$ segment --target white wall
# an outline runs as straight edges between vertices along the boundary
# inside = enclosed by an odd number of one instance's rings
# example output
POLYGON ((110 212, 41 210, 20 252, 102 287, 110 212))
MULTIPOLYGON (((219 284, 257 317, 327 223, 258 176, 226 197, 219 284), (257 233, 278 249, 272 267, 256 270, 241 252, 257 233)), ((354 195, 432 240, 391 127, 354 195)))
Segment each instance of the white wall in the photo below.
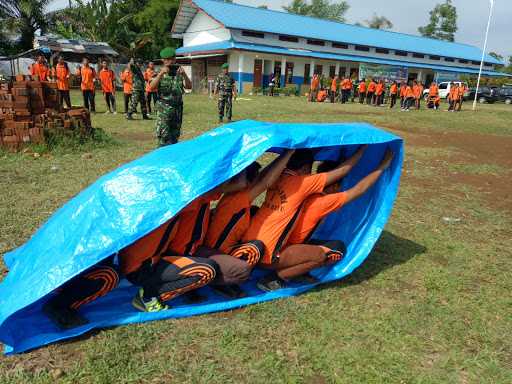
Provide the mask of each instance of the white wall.
POLYGON ((185 47, 205 44, 228 40, 232 37, 230 31, 214 20, 203 12, 199 11, 193 19, 183 36, 183 46, 185 47))

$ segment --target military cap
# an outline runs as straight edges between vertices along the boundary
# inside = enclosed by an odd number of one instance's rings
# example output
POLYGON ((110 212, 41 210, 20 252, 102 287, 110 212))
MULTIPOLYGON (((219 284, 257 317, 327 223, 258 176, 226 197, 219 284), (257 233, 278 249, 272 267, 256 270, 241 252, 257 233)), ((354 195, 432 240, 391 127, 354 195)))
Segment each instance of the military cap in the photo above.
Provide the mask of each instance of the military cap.
POLYGON ((229 69, 229 64, 228 63, 224 63, 221 67, 223 69, 229 69))
POLYGON ((160 51, 160 57, 163 59, 167 59, 175 57, 175 49, 171 47, 166 47, 160 51))

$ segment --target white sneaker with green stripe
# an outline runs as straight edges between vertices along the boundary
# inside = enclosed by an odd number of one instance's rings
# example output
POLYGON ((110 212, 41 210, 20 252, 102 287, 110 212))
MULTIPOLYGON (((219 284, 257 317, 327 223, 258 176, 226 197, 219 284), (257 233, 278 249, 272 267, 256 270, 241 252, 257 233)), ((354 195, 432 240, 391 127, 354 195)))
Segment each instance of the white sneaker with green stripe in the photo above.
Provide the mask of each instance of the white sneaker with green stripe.
POLYGON ((157 297, 153 297, 149 300, 144 300, 144 291, 141 287, 138 292, 135 296, 132 301, 133 306, 140 311, 145 312, 156 312, 165 310, 170 309, 168 305, 162 303, 157 297))

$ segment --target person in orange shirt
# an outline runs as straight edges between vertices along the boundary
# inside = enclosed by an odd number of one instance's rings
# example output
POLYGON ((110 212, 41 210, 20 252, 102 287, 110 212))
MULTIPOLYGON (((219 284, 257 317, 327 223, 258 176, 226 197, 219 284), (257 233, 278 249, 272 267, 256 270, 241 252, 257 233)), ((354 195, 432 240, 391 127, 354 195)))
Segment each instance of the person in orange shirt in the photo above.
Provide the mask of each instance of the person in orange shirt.
POLYGON ((144 78, 146 82, 146 94, 147 108, 149 113, 152 114, 151 104, 151 100, 153 100, 153 106, 156 106, 157 98, 158 100, 158 95, 157 90, 152 88, 150 84, 153 79, 157 76, 154 66, 154 62, 150 61, 148 67, 144 73, 144 78))
POLYGON ((319 90, 320 84, 320 80, 318 74, 314 74, 311 81, 310 92, 309 97, 309 101, 311 102, 315 102, 317 98, 317 94, 319 90))
POLYGON ((350 79, 351 78, 343 78, 343 80, 341 82, 341 90, 342 94, 341 101, 344 105, 348 101, 352 87, 352 83, 350 79))
POLYGON ((369 105, 374 104, 375 100, 375 92, 377 84, 375 82, 373 78, 372 78, 367 88, 367 104, 369 105))
POLYGON ((462 105, 464 101, 464 95, 466 91, 466 87, 464 83, 461 83, 458 88, 458 104, 457 111, 461 111, 462 105))
POLYGON ((405 109, 406 92, 407 86, 406 82, 404 81, 403 80, 400 84, 400 91, 399 89, 400 95, 400 104, 401 110, 405 109))
POLYGON ((334 76, 334 77, 331 82, 330 91, 330 99, 331 103, 334 103, 337 96, 338 90, 338 80, 339 80, 338 76, 334 76))
POLYGON ((381 80, 379 80, 375 88, 375 101, 374 105, 376 106, 380 106, 383 104, 384 90, 384 82, 381 78, 381 80))
MULTIPOLYGON (((281 253, 286 244, 300 213, 300 209, 307 197, 323 191, 325 187, 334 183, 346 175, 361 158, 367 146, 361 146, 352 157, 330 172, 311 174, 314 156, 312 151, 306 149, 296 150, 288 162, 287 167, 278 182, 267 191, 265 201, 254 216, 244 237, 244 241, 251 239, 261 241, 264 246, 264 253, 260 263, 263 267, 274 270, 278 270, 284 266, 288 268, 305 262, 305 255, 299 255, 293 252, 281 253)), ((273 290, 273 286, 280 283, 272 276, 263 279, 258 282, 258 287, 264 291, 273 290)))
POLYGON ((132 73, 129 68, 125 68, 125 69, 121 74, 120 78, 123 85, 124 105, 125 116, 126 115, 127 115, 129 110, 129 106, 131 99, 133 88, 133 82, 132 73))
POLYGON ((103 66, 99 72, 99 78, 107 107, 106 114, 111 113, 117 114, 116 108, 115 89, 115 75, 114 71, 109 68, 107 60, 103 60, 101 64, 103 66))
POLYGON ((201 287, 213 281, 217 273, 217 266, 213 260, 167 253, 167 247, 176 235, 181 220, 180 213, 154 230, 118 252, 122 272, 130 283, 140 287, 131 304, 137 309, 144 312, 157 312, 170 308, 165 302, 173 299, 180 295, 201 287))
MULTIPOLYGON (((339 261, 343 258, 346 252, 345 244, 341 241, 329 241, 310 238, 326 216, 361 196, 374 185, 383 173, 390 165, 394 154, 388 149, 383 159, 377 168, 361 180, 354 187, 339 193, 341 186, 340 180, 326 187, 323 192, 311 195, 304 202, 296 223, 280 256, 279 266, 276 270, 276 275, 268 279, 273 284, 266 283, 262 287, 273 290, 284 286, 287 281, 301 277, 304 281, 314 282, 314 278, 308 275, 310 271, 319 267, 339 261), (295 259, 291 259, 288 255, 295 255, 295 259)), ((330 172, 340 165, 336 161, 326 161, 319 165, 317 172, 322 173, 330 172)))
POLYGON ((414 96, 413 86, 411 81, 409 81, 409 82, 405 88, 405 96, 403 111, 410 111, 410 107, 414 104, 415 100, 415 94, 414 96))
POLYGON ((39 81, 47 81, 49 77, 50 73, 45 57, 42 55, 38 55, 36 59, 36 62, 32 64, 30 68, 30 72, 31 76, 35 77, 36 76, 38 77, 39 81))
POLYGON ((415 105, 417 110, 419 110, 421 106, 421 99, 423 94, 423 90, 424 88, 421 82, 414 81, 413 84, 413 89, 415 100, 415 105))
POLYGON ((360 104, 363 104, 366 97, 366 80, 363 78, 359 83, 358 87, 359 101, 360 104))
POLYGON ((327 98, 328 95, 326 90, 322 88, 322 89, 319 90, 317 96, 317 102, 324 102, 327 98))
POLYGON ((83 103, 85 108, 92 112, 95 112, 95 91, 96 71, 89 64, 89 59, 85 56, 82 61, 82 66, 78 67, 76 73, 81 79, 81 87, 83 98, 83 103))
POLYGON ((452 81, 449 93, 449 106, 448 111, 455 112, 455 109, 457 105, 459 96, 459 88, 457 84, 453 82, 452 81))
POLYGON ((58 61, 53 70, 52 77, 56 80, 59 97, 59 104, 60 108, 63 108, 64 101, 68 109, 70 109, 71 105, 69 87, 70 71, 68 65, 64 60, 63 56, 59 56, 58 61))
POLYGON ((432 108, 436 110, 439 108, 440 104, 439 90, 438 86, 436 82, 432 82, 429 88, 428 101, 428 108, 432 108))
POLYGON ((394 108, 394 107, 396 103, 398 92, 398 85, 396 81, 393 81, 393 82, 390 87, 389 94, 390 92, 390 108, 394 108))

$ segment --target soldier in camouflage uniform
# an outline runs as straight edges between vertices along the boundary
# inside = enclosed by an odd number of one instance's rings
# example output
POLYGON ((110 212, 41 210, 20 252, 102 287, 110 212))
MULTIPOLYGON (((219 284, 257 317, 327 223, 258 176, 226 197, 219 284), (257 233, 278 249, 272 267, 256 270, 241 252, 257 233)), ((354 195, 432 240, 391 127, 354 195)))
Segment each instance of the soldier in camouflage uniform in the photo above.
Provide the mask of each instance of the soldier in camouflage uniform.
POLYGON ((216 79, 215 91, 214 94, 218 95, 218 102, 219 122, 223 122, 224 114, 224 109, 229 123, 232 117, 232 105, 233 95, 236 100, 236 85, 235 81, 229 74, 229 65, 226 63, 222 65, 222 73, 219 74, 216 79))
POLYGON ((158 91, 159 98, 156 104, 157 118, 155 126, 157 139, 160 146, 163 146, 177 143, 181 132, 182 119, 183 113, 183 95, 185 87, 190 88, 192 85, 190 80, 182 68, 175 65, 175 50, 172 48, 165 48, 160 53, 161 58, 163 59, 164 65, 157 76, 151 81, 150 86, 158 91))
POLYGON ((142 114, 144 120, 150 120, 147 114, 147 107, 145 93, 145 82, 143 74, 141 69, 138 63, 132 58, 128 64, 128 68, 132 74, 132 95, 129 110, 126 117, 129 121, 133 119, 132 114, 136 113, 137 103, 138 105, 140 102, 142 114))

